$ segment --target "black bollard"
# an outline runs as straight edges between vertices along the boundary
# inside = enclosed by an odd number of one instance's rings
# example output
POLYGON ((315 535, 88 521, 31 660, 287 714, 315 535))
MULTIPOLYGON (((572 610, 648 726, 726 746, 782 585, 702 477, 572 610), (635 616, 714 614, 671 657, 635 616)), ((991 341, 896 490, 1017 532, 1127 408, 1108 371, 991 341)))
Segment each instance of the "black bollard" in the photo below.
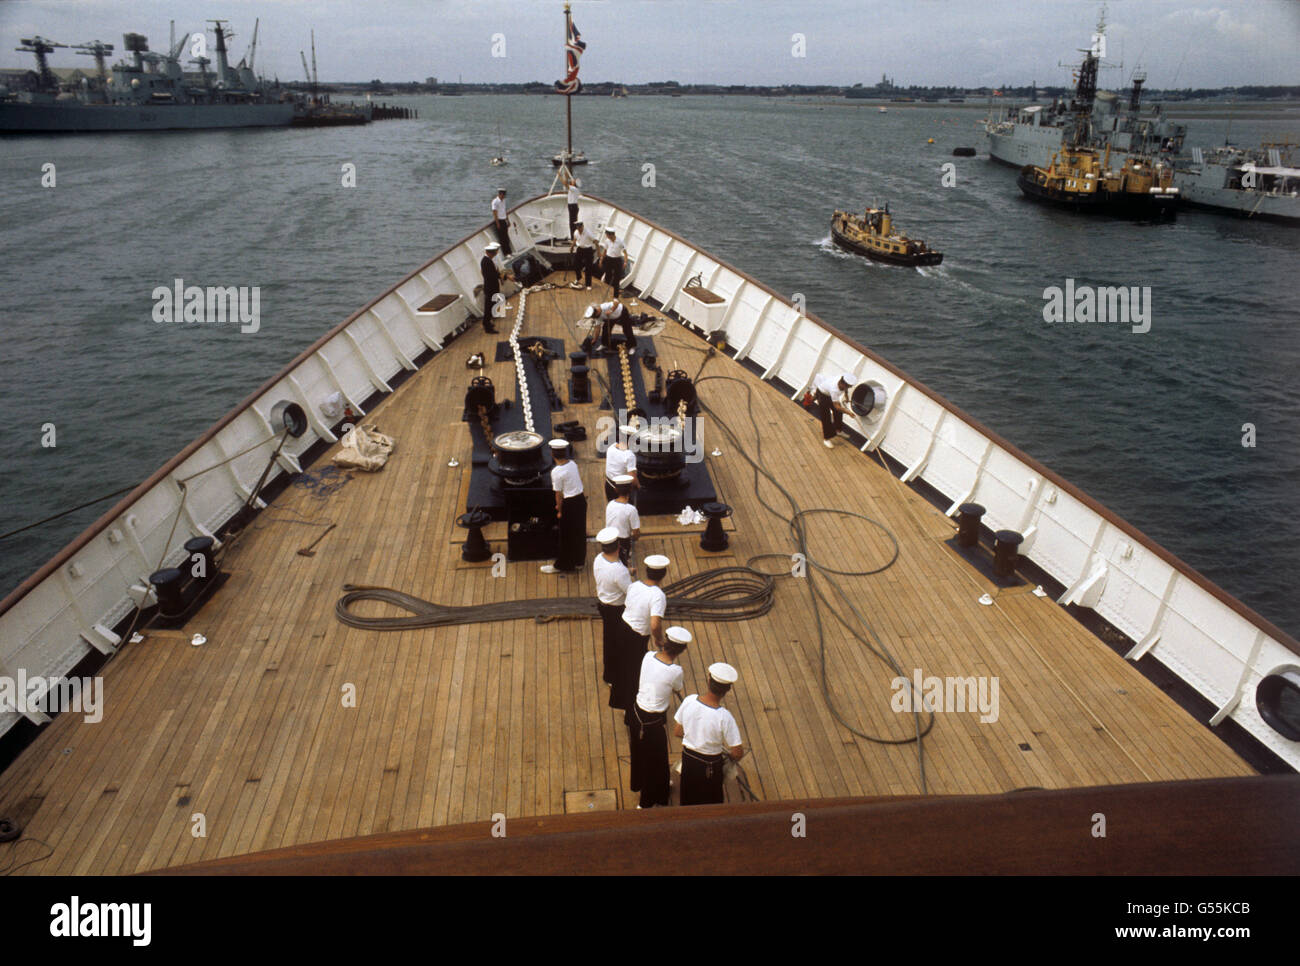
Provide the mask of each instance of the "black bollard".
POLYGON ((204 536, 199 536, 184 542, 184 549, 189 556, 188 567, 190 576, 196 581, 196 587, 202 587, 215 577, 216 573, 213 563, 213 551, 214 541, 212 537, 204 536), (194 572, 196 562, 194 558, 197 553, 202 561, 202 577, 195 577, 194 572))
POLYGON ((998 530, 996 534, 994 569, 995 576, 1002 579, 1007 579, 1014 576, 1014 570, 1018 555, 1018 548, 1024 539, 1022 534, 1009 530, 998 530))
POLYGON ((960 506, 958 537, 958 545, 965 548, 975 548, 978 544, 981 518, 986 511, 985 507, 977 503, 965 503, 960 506))
POLYGON ((701 537, 700 545, 703 550, 710 552, 719 552, 727 548, 729 540, 728 535, 724 532, 722 524, 723 519, 732 515, 733 509, 728 505, 718 502, 711 502, 703 505, 701 509, 708 521, 704 532, 701 537))
POLYGON ((457 518, 457 524, 468 530, 467 537, 462 546, 461 559, 468 562, 480 562, 490 559, 492 555, 491 551, 482 533, 482 527, 491 521, 491 515, 486 511, 477 509, 466 513, 457 518))
POLYGON ((182 570, 173 567, 161 569, 151 574, 149 579, 155 590, 161 615, 167 618, 179 616, 184 612, 186 605, 183 592, 186 581, 182 570))

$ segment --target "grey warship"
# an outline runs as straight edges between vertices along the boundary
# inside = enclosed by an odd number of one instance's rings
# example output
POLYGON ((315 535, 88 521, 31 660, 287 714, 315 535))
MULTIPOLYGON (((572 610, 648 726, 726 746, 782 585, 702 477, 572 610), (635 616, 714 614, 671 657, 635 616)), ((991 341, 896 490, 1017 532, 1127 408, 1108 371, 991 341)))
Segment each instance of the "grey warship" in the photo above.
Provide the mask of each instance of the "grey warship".
POLYGON ((1121 165, 1129 155, 1171 159, 1182 150, 1187 127, 1168 118, 1160 105, 1144 104, 1141 92, 1147 76, 1141 71, 1134 72, 1127 102, 1117 93, 1098 90, 1098 75, 1104 46, 1105 18, 1099 21, 1093 46, 1083 51, 1074 97, 1067 102, 1059 99, 1048 105, 1034 104, 990 113, 984 124, 992 160, 1020 168, 1026 165, 1047 168, 1056 153, 1071 144, 1104 150, 1109 146, 1112 158, 1121 165))
POLYGON ((1193 147, 1189 158, 1180 159, 1175 168, 1174 179, 1185 203, 1200 208, 1255 219, 1300 225, 1300 167, 1295 164, 1292 154, 1295 145, 1279 143, 1249 149, 1226 145, 1207 151, 1193 147))
POLYGON ((200 69, 195 73, 184 72, 180 58, 193 38, 205 35, 187 33, 164 54, 149 49, 147 37, 134 32, 123 35, 123 49, 132 56, 106 69, 105 56, 113 52, 114 46, 97 41, 73 46, 80 52, 94 55, 99 73, 95 81, 71 91, 62 90, 46 59, 55 49, 68 46, 37 36, 22 39, 18 50, 36 55, 37 69, 24 90, 5 92, 0 98, 0 134, 131 131, 289 126, 294 117, 293 104, 280 99, 274 85, 268 85, 254 74, 253 63, 256 44, 256 27, 249 54, 234 67, 229 63, 226 41, 233 36, 223 21, 212 21, 215 38, 215 71, 209 69, 210 59, 200 54, 193 59, 200 69))

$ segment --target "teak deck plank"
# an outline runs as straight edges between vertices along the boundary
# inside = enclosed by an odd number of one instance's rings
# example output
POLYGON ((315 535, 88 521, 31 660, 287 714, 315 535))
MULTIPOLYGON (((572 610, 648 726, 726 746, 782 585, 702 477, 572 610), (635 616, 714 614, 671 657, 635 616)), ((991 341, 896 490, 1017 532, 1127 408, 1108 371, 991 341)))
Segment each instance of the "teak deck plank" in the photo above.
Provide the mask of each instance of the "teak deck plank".
MULTIPOLYGON (((463 355, 482 350, 499 395, 514 396, 512 367, 494 361, 496 340, 474 329, 366 415, 398 441, 389 465, 324 495, 292 485, 228 545, 221 562, 231 579, 185 627, 126 647, 105 669, 105 721, 87 730, 76 715, 62 715, 10 766, 0 792, 0 815, 37 801, 25 830, 55 850, 24 873, 127 873, 339 837, 563 812, 566 792, 613 788, 618 808, 632 808, 623 713, 607 707, 598 620, 504 621, 436 630, 375 633, 339 625, 332 612, 343 583, 392 585, 428 599, 461 605, 593 592, 590 563, 574 578, 540 575, 537 562, 509 561, 503 578, 459 560, 458 516, 470 466, 468 434, 456 417, 467 380, 463 355), (309 559, 296 554, 331 522, 338 524, 309 559), (207 838, 189 834, 194 811, 207 816, 207 838), (357 686, 357 708, 342 707, 343 683, 357 686), (201 649, 186 642, 196 629, 210 638, 201 649)), ((902 674, 999 678, 999 720, 981 724, 976 713, 939 712, 924 747, 929 792, 953 794, 1251 774, 1247 764, 1062 608, 1024 587, 1000 591, 945 546, 954 524, 869 455, 843 443, 825 451, 815 418, 673 321, 656 339, 663 365, 741 381, 705 380, 698 391, 711 409, 700 421, 718 494, 735 508, 725 555, 701 553, 698 527, 682 528, 671 517, 645 518, 636 556, 664 551, 675 561, 668 579, 796 549, 786 523, 763 507, 759 496, 785 514, 785 498, 754 473, 717 423, 721 419, 756 456, 748 405, 763 436, 762 462, 802 507, 833 507, 868 515, 888 527, 900 543, 897 562, 879 575, 835 578, 897 659, 902 674)), ((742 730, 747 781, 764 798, 913 795, 920 791, 915 744, 884 745, 851 735, 822 699, 815 622, 806 579, 780 576, 771 614, 745 625, 697 623, 682 662, 688 695, 705 687, 707 663, 727 659, 742 675, 727 703, 742 730)), ((867 734, 895 738, 911 735, 912 716, 891 710, 893 672, 823 609, 829 689, 845 719, 867 734)), ((887 559, 890 543, 863 520, 809 516, 810 551, 828 568, 862 570, 887 559)), ((551 415, 582 420, 590 437, 576 452, 589 503, 588 534, 604 525, 603 470, 593 442, 605 386, 597 363, 591 403, 551 415)), ((575 343, 571 324, 593 294, 561 289, 529 296, 526 330, 575 343)), ((493 551, 505 549, 502 524, 489 531, 493 551)), ((777 574, 790 565, 774 556, 757 565, 777 574)), ((842 609, 824 576, 816 584, 842 609)), ((366 604, 363 614, 389 613, 385 605, 366 604)))

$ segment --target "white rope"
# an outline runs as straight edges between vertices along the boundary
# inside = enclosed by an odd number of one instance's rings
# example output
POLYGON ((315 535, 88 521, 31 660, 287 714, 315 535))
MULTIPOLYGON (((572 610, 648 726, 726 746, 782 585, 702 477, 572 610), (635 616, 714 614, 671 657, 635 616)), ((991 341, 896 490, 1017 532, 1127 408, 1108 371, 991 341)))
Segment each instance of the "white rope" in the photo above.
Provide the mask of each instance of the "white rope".
POLYGON ((509 341, 514 359, 519 389, 519 401, 523 411, 526 431, 535 432, 524 363, 519 346, 518 340, 524 318, 528 289, 522 289, 519 293, 519 306, 515 322, 509 337, 509 341))

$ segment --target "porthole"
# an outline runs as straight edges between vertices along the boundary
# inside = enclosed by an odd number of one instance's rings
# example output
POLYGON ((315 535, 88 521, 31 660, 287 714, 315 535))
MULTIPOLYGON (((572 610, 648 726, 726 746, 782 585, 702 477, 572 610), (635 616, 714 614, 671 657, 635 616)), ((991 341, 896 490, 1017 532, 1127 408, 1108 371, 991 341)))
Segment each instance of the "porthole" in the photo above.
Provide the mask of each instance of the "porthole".
POLYGON ((1300 741, 1300 667, 1282 666, 1269 673, 1257 687, 1255 697, 1257 709, 1266 723, 1281 735, 1293 741, 1300 741))

